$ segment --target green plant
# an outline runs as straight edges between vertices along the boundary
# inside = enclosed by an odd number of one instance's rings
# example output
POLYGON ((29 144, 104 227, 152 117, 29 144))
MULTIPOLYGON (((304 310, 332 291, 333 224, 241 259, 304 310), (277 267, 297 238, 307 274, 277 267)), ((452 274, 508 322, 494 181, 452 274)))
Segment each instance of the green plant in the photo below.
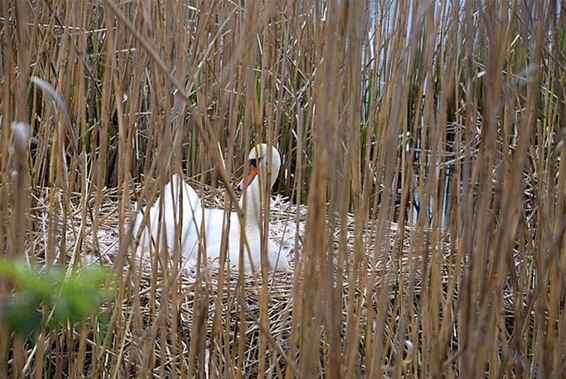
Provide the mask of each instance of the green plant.
POLYGON ((0 280, 8 280, 12 282, 14 289, 13 293, 0 306, 0 324, 16 335, 26 338, 32 338, 42 331, 54 331, 68 323, 74 324, 99 313, 101 304, 111 298, 111 292, 105 285, 110 278, 109 270, 98 267, 88 267, 72 272, 68 275, 58 268, 43 269, 28 266, 25 262, 20 261, 2 260, 0 264, 0 280))

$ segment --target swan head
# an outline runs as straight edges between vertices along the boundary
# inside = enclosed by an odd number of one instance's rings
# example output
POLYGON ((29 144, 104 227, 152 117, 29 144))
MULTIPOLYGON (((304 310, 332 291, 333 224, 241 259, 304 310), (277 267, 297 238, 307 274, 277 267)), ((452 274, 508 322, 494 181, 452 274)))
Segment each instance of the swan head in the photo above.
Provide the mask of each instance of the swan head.
POLYGON ((281 165, 281 159, 278 150, 272 146, 270 148, 267 144, 258 144, 252 149, 248 155, 249 168, 247 177, 244 177, 238 185, 238 189, 242 190, 245 185, 249 185, 258 175, 267 180, 268 175, 270 175, 270 189, 275 184, 281 165))

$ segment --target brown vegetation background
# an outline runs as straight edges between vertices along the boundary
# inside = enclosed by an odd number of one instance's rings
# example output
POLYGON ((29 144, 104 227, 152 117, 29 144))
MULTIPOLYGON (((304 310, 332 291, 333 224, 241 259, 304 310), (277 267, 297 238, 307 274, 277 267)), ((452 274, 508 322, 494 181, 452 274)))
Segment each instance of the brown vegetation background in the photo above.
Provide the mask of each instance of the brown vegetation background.
POLYGON ((52 266, 79 266, 87 254, 100 255, 99 233, 111 227, 118 243, 110 264, 119 277, 115 301, 106 305, 107 322, 98 317, 28 343, 0 332, 0 376, 71 377, 125 377, 152 376, 379 377, 563 377, 566 370, 565 268, 566 188, 565 103, 566 17, 559 1, 284 1, 268 0, 246 1, 55 1, 1 1, 0 6, 0 255, 52 266), (205 192, 218 187, 230 190, 252 145, 269 141, 281 150, 283 165, 274 192, 287 196, 294 207, 285 208, 291 221, 306 221, 305 233, 295 239, 294 271, 275 279, 207 277, 181 280, 178 272, 139 271, 130 254, 132 241, 126 224, 133 210, 151 201, 172 172, 184 172, 205 192), (14 121, 30 123, 30 142, 21 147, 11 128, 14 121))

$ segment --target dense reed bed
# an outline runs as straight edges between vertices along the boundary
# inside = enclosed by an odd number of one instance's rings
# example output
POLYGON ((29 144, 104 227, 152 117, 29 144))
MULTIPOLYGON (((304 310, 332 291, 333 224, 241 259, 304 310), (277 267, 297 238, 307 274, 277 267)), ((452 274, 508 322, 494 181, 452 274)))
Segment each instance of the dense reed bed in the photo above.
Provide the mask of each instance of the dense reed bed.
MULTIPOLYGON (((25 342, 0 328, 0 377, 371 377, 564 377, 566 369, 565 251, 566 207, 566 69, 566 17, 559 1, 324 1, 318 0, 278 1, 53 1, 4 1, 0 3, 0 135, 0 255, 67 269, 91 262, 111 267, 117 277, 114 300, 104 305, 101 315, 25 342), (283 164, 274 192, 280 196, 265 211, 271 222, 285 225, 292 267, 287 273, 246 275, 233 270, 183 272, 178 266, 137 260, 128 222, 134 210, 153 202, 172 173, 183 173, 211 205, 232 207, 238 195, 233 188, 250 148, 261 141, 279 147, 283 164), (13 127, 14 120, 30 124, 29 139, 21 125, 13 127)), ((0 278, 2 296, 9 296, 12 284, 0 278)), ((170 252, 172 262, 179 263, 179 251, 170 252)))

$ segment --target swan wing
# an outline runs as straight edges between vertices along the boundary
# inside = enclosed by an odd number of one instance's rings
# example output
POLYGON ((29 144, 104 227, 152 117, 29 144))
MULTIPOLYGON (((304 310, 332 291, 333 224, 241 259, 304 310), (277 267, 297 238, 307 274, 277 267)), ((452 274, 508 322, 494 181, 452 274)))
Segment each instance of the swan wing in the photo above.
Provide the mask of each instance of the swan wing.
MULTIPOLYGON (((201 217, 201 202, 199 197, 195 190, 178 175, 174 175, 171 180, 164 188, 160 196, 149 210, 149 222, 144 228, 140 238, 139 246, 143 249, 148 249, 151 243, 151 238, 155 241, 161 240, 169 250, 174 249, 177 241, 177 225, 179 225, 182 241, 181 247, 184 256, 190 255, 194 248, 195 241, 198 241, 197 231, 197 227, 200 223, 201 217)), ((135 237, 142 226, 143 216, 147 211, 147 207, 137 213, 133 225, 133 231, 135 237)))

